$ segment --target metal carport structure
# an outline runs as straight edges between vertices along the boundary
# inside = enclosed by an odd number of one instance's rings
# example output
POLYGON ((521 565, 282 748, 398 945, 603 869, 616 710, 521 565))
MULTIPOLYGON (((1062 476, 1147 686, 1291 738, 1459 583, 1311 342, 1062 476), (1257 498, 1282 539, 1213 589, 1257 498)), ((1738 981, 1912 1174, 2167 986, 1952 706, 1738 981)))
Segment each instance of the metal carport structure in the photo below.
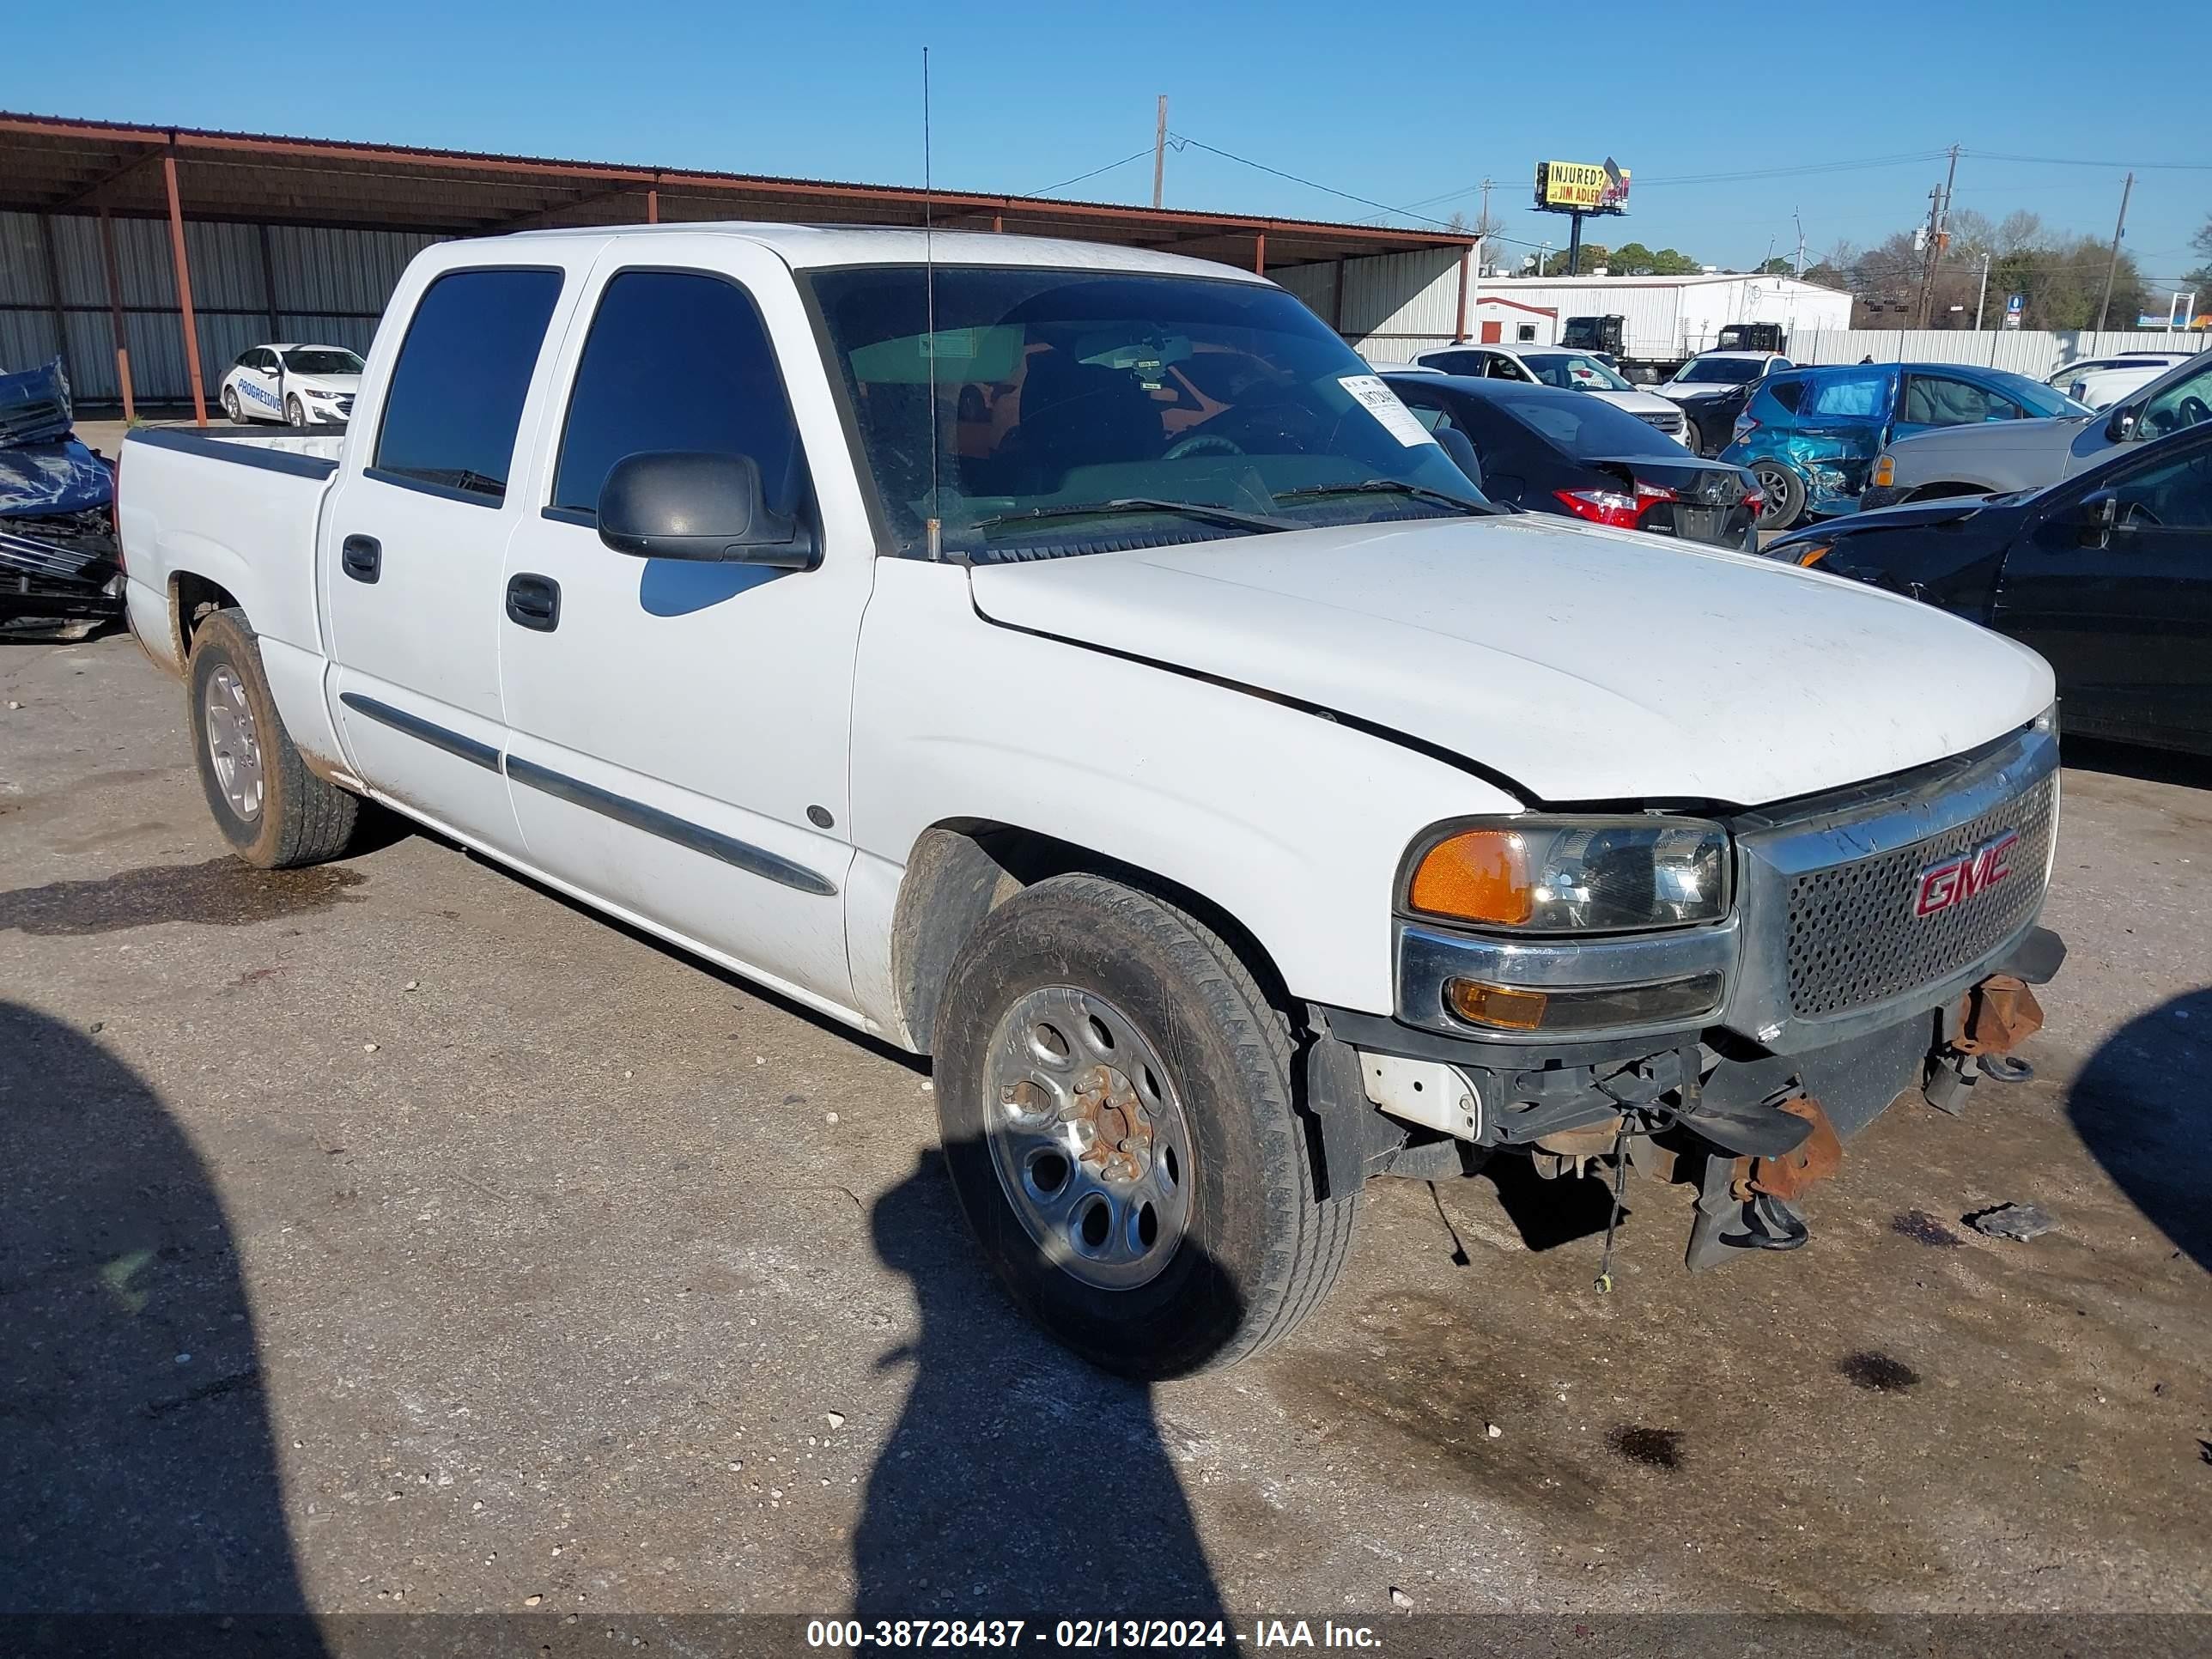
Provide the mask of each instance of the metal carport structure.
POLYGON ((204 423, 208 379, 239 339, 281 337, 283 319, 317 324, 323 337, 366 334, 406 258, 428 240, 561 225, 726 220, 902 224, 1059 235, 1182 252, 1273 272, 1301 271, 1297 290, 1342 332, 1347 263, 1415 254, 1426 283, 1457 266, 1462 332, 1471 237, 1453 233, 969 191, 788 179, 105 122, 0 112, 0 355, 64 356, 78 385, 96 394, 108 391, 133 413, 132 353, 182 368, 156 395, 188 400, 204 423))

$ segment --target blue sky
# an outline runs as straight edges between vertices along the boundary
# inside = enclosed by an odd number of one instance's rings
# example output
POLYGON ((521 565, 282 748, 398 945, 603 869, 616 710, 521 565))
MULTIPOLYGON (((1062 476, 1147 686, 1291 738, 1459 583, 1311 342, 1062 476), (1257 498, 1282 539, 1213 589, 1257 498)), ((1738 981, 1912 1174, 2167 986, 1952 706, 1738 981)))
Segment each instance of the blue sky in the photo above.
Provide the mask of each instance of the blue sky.
MULTIPOLYGON (((1964 144, 1955 202, 1996 216, 2025 206, 2055 225, 2109 237, 2124 169, 2138 167, 2127 243, 2148 274, 2168 276, 2200 263, 2187 245, 2212 208, 2201 53, 2148 51, 2048 0, 1911 6, 1880 0, 1840 9, 1725 3, 1506 9, 1277 4, 698 3, 695 0, 429 5, 191 7, 109 0, 88 34, 85 14, 54 5, 20 9, 0 74, 0 106, 36 112, 839 179, 921 182, 919 49, 933 48, 935 180, 944 186, 1034 192, 1150 148, 1156 94, 1168 93, 1174 131, 1327 186, 1438 218, 1474 211, 1487 173, 1509 237, 1561 242, 1566 222, 1524 211, 1535 161, 1619 159, 1635 176, 1635 214, 1590 231, 1739 265, 1794 248, 1796 211, 1814 257, 1842 237, 1868 243, 1920 217, 1948 144, 1964 144), (1765 170, 1872 161, 1884 164, 1755 176, 1765 170)), ((1167 204, 1357 220, 1372 209, 1189 147, 1169 155, 1167 204)), ((1063 191, 1102 200, 1148 200, 1148 155, 1063 191)))

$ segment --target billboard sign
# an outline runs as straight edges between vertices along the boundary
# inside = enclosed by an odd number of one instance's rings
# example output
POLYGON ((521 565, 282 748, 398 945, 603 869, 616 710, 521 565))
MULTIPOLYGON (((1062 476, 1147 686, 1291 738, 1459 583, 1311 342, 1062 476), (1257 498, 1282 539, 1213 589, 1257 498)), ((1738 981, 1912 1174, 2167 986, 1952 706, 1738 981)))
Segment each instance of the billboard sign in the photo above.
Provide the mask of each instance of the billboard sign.
POLYGON ((2019 329, 2023 320, 2026 295, 2021 292, 2007 295, 2002 325, 2008 329, 2019 329))
POLYGON ((1608 157, 1603 164, 1589 164, 1555 161, 1539 162, 1535 175, 1535 205, 1538 210, 1559 212, 1610 213, 1625 212, 1630 191, 1630 173, 1608 157))

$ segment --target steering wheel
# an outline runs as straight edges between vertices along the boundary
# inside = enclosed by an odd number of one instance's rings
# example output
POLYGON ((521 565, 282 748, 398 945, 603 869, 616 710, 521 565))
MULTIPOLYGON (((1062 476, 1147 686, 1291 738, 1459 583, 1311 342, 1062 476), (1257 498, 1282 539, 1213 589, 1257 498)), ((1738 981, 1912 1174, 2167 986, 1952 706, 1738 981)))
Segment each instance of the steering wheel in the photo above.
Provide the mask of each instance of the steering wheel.
POLYGON ((2180 428, 2192 427, 2212 418, 2212 410, 2203 398, 2192 394, 2179 400, 2175 409, 2180 428))
POLYGON ((1216 453, 1241 456, 1247 453, 1232 440, 1218 434, 1200 433, 1186 436, 1170 446, 1164 453, 1164 459, 1173 460, 1196 454, 1216 453))

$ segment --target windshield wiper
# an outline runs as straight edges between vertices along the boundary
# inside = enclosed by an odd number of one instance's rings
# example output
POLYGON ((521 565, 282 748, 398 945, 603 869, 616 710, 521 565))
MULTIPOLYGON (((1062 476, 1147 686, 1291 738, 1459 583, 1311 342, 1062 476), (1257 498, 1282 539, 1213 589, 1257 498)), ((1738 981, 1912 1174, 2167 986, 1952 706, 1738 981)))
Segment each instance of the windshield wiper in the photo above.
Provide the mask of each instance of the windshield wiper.
POLYGON ((1494 502, 1472 501, 1428 487, 1387 479, 1331 485, 1312 486, 1273 493, 1278 501, 1355 494, 1378 493, 1398 493, 1455 507, 1470 514, 1490 515, 1502 514, 1509 510, 1494 502))
POLYGON ((1123 514, 1133 513, 1172 513, 1203 521, 1254 531, 1284 531, 1310 527, 1288 520, 1203 503, 1186 502, 1152 498, 1126 497, 1091 503, 1053 505, 991 515, 975 521, 968 528, 977 532, 1007 524, 1066 517, 1123 514))

